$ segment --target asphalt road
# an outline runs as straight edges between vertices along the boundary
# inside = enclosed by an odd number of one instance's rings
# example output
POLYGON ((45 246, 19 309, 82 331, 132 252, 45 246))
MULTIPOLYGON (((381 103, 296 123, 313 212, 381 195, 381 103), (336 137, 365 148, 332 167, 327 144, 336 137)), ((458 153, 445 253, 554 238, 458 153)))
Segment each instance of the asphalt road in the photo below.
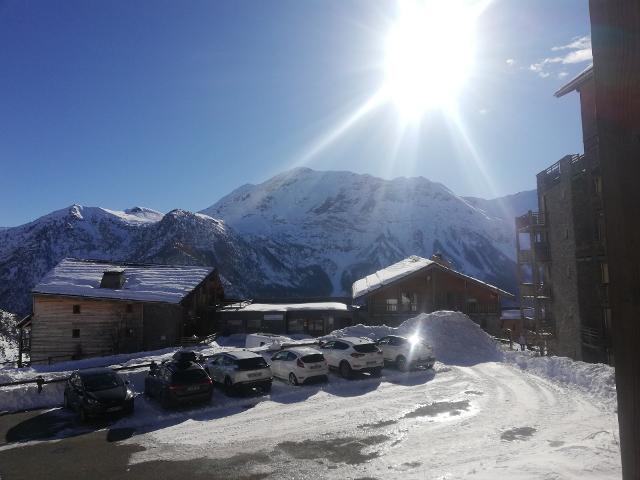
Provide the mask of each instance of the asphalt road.
POLYGON ((96 423, 87 427, 79 425, 74 415, 61 409, 54 409, 0 416, 0 480, 39 479, 61 479, 90 478, 95 480, 121 478, 134 479, 174 479, 182 477, 192 479, 227 479, 231 477, 246 480, 264 478, 261 474, 243 476, 239 468, 249 459, 238 456, 221 460, 206 458, 183 461, 151 461, 129 466, 130 455, 145 449, 134 444, 123 444, 122 441, 131 437, 136 430, 128 428, 109 428, 109 422, 96 423))

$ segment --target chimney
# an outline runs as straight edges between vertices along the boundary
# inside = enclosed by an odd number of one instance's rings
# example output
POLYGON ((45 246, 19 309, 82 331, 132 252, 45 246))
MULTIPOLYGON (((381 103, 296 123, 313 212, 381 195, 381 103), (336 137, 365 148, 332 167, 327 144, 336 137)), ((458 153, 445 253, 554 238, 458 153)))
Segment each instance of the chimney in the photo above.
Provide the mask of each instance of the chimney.
POLYGON ((447 260, 443 258, 442 254, 439 252, 437 252, 432 255, 431 260, 437 263, 442 266, 446 267, 447 268, 452 268, 452 267, 451 263, 447 260))
POLYGON ((100 286, 100 288, 107 288, 116 290, 121 289, 124 284, 126 280, 123 269, 112 269, 104 271, 100 286))

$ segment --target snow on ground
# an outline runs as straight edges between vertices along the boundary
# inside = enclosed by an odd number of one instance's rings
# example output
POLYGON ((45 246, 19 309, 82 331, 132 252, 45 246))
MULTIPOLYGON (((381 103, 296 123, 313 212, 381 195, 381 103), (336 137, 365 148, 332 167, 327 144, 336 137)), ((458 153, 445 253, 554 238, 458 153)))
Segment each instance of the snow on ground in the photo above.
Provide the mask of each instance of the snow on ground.
MULTIPOLYGON (((527 352, 507 352, 464 315, 452 312, 439 312, 410 319, 398 328, 358 325, 334 332, 335 336, 356 335, 372 338, 392 333, 408 335, 417 332, 430 342, 439 361, 433 371, 400 372, 386 367, 380 380, 368 377, 351 381, 331 375, 328 384, 294 387, 276 380, 269 396, 231 398, 216 390, 212 404, 164 412, 156 402, 137 396, 135 415, 117 421, 111 428, 134 428, 135 435, 123 443, 144 447, 130 457, 129 463, 215 458, 222 477, 289 478, 464 478, 495 479, 581 478, 594 479, 617 478, 621 476, 613 369, 604 365, 592 365, 556 357, 536 357, 527 352)), ((244 336, 235 336, 200 350, 204 353, 242 345, 244 336)), ((143 391, 144 370, 127 374, 135 391, 143 391)), ((172 351, 151 352, 143 359, 168 357, 172 351)), ((50 400, 60 402, 61 392, 51 391, 50 400)), ((61 436, 77 434, 72 424, 61 436)), ((129 364, 143 360, 131 358, 117 360, 129 364)), ((0 390, 2 404, 7 405, 6 392, 0 390)), ((91 358, 83 366, 101 361, 91 358)))
POLYGON ((0 363, 14 360, 17 356, 17 335, 15 326, 18 319, 16 316, 10 313, 0 310, 0 363))

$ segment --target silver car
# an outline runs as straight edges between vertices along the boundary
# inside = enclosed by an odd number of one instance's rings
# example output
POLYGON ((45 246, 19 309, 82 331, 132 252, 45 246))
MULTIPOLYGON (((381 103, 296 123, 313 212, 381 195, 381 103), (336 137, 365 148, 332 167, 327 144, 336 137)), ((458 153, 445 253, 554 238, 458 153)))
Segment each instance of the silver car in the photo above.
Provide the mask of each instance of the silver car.
POLYGON ((408 337, 389 335, 379 339, 376 343, 383 353, 385 362, 394 363, 400 371, 406 371, 416 367, 432 368, 435 361, 431 347, 422 339, 416 336, 408 337))
POLYGON ((229 394, 241 391, 254 390, 259 390, 265 393, 270 392, 273 378, 271 367, 262 356, 254 352, 246 350, 239 350, 237 351, 225 352, 214 355, 206 362, 206 369, 214 382, 218 383, 224 386, 225 390, 229 394))

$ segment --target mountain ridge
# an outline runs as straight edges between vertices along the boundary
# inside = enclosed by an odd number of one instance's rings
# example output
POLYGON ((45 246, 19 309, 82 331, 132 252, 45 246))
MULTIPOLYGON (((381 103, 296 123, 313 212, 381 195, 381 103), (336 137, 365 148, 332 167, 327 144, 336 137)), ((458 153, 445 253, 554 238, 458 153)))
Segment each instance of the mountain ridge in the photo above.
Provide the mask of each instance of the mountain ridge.
POLYGON ((491 208, 492 200, 470 199, 457 196, 445 186, 422 177, 400 177, 390 180, 349 172, 319 172, 305 167, 281 173, 258 185, 244 184, 199 213, 176 208, 165 214, 141 206, 121 211, 75 204, 49 213, 24 225, 0 229, 0 308, 17 313, 27 313, 30 308, 30 289, 59 261, 66 256, 118 261, 213 265, 218 267, 230 294, 239 297, 276 297, 348 295, 353 280, 412 254, 427 256, 438 250, 451 258, 461 270, 502 287, 512 287, 514 278, 500 274, 513 268, 513 219, 499 219, 491 208))

